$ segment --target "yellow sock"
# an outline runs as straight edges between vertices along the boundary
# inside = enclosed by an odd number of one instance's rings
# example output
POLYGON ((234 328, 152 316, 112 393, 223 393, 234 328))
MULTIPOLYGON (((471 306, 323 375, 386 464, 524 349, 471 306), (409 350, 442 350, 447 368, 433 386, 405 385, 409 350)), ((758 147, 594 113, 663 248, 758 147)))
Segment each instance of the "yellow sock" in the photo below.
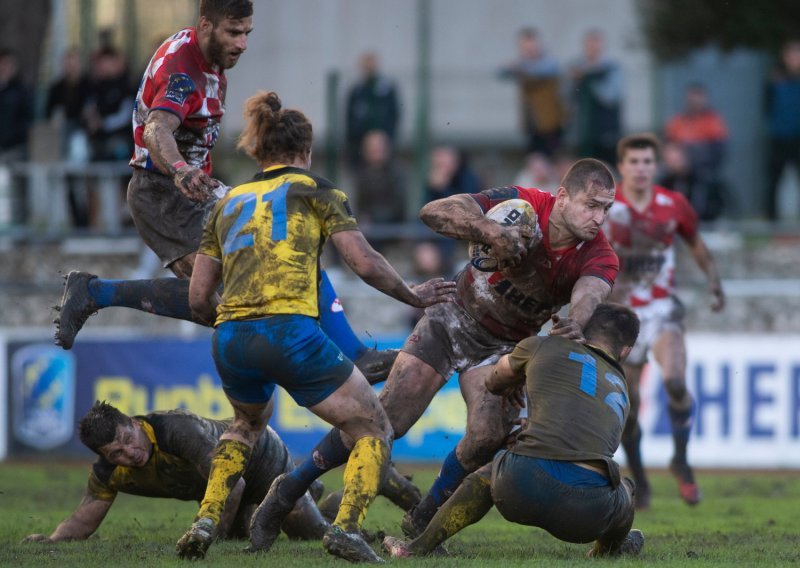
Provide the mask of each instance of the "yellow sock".
POLYGON ((206 491, 196 518, 209 518, 218 524, 226 502, 231 490, 237 483, 243 473, 251 453, 251 448, 246 444, 237 440, 221 439, 216 447, 211 462, 211 467, 206 491))
POLYGON ((337 516, 333 524, 348 532, 352 532, 359 529, 368 508, 376 496, 388 462, 389 448, 387 443, 381 439, 373 437, 365 437, 358 440, 352 450, 344 472, 344 490, 337 516))

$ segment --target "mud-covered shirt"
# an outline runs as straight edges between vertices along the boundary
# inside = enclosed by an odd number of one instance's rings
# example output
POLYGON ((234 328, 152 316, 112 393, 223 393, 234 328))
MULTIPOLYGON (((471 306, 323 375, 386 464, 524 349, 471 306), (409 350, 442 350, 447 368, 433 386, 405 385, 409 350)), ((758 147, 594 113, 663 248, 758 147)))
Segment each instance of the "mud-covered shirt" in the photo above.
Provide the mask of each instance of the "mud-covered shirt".
MULTIPOLYGON (((98 500, 113 501, 118 492, 149 497, 175 498, 181 500, 201 500, 205 492, 212 454, 219 438, 228 427, 230 420, 221 421, 202 418, 184 410, 173 410, 134 417, 141 425, 152 445, 152 453, 147 463, 141 467, 116 466, 101 457, 94 463, 88 482, 87 494, 98 500)), ((246 484, 241 503, 258 503, 264 497, 273 479, 292 466, 288 450, 275 432, 267 426, 254 448, 243 476, 246 484)))
POLYGON ((641 212, 634 208, 625 197, 620 187, 617 187, 615 200, 603 229, 620 260, 621 271, 613 293, 614 300, 635 307, 647 306, 651 301, 671 296, 674 292, 675 251, 674 242, 676 234, 687 240, 694 239, 698 230, 698 216, 683 195, 656 185, 650 202, 641 212))
POLYGON ((150 110, 160 110, 172 113, 180 118, 181 123, 174 135, 179 151, 188 164, 202 169, 210 176, 212 169, 210 151, 218 138, 224 110, 227 82, 224 71, 207 63, 200 49, 195 28, 188 28, 178 32, 162 43, 151 59, 146 69, 137 94, 133 113, 134 155, 130 162, 131 166, 158 171, 144 142, 144 126, 150 110))
POLYGON ((320 274, 320 254, 325 240, 335 232, 359 229, 345 194, 326 180, 303 169, 284 166, 274 166, 258 174, 249 182, 236 187, 217 203, 206 224, 199 252, 222 261, 223 295, 217 313, 217 324, 225 321, 257 318, 280 314, 292 314, 319 317, 318 298, 320 274))
POLYGON ((582 276, 595 276, 613 286, 619 267, 618 259, 601 231, 592 241, 583 241, 569 248, 555 250, 550 247, 549 221, 555 202, 555 196, 537 189, 511 186, 491 189, 472 195, 484 213, 499 203, 517 198, 526 200, 534 207, 543 238, 527 255, 519 266, 495 272, 481 272, 469 263, 457 277, 457 301, 467 312, 496 337, 517 341, 538 333, 542 325, 565 304, 569 303, 574 285, 582 276))
POLYGON ((628 392, 622 367, 603 350, 557 336, 527 338, 520 342, 509 356, 510 368, 517 374, 525 374, 528 405, 527 423, 511 451, 523 455, 554 460, 602 462, 607 469, 612 486, 620 484, 619 469, 613 457, 621 441, 622 431, 629 412, 628 392))

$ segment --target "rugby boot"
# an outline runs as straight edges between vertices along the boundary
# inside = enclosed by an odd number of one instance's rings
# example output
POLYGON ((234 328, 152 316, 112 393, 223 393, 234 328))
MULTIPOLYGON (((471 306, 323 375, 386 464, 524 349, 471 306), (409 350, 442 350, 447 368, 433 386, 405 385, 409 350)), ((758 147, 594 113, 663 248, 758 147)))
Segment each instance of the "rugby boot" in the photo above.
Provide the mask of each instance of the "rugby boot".
POLYGON ((391 536, 386 536, 383 541, 383 549, 393 558, 406 558, 414 556, 410 549, 409 542, 400 538, 391 536))
POLYGON ((250 552, 268 551, 280 534, 283 521, 294 508, 296 501, 287 500, 280 495, 279 488, 281 481, 288 475, 284 473, 277 477, 273 482, 267 494, 264 499, 252 515, 250 523, 250 545, 246 550, 250 552))
POLYGON ((678 462, 673 459, 670 463, 670 471, 676 479, 681 498, 688 504, 692 506, 697 505, 701 500, 701 495, 699 487, 696 482, 691 467, 685 462, 678 462))
POLYGON ((626 536, 618 546, 608 547, 601 545, 599 541, 595 543, 593 547, 587 554, 588 557, 609 556, 621 556, 619 555, 636 556, 640 554, 644 544, 644 535, 639 529, 632 529, 626 536))
POLYGON ((428 495, 412 508, 407 511, 401 522, 401 528, 405 536, 412 539, 415 538, 424 531, 439 508, 434 505, 430 496, 428 495))
POLYGON ((641 530, 633 529, 628 533, 616 552, 616 554, 634 556, 638 556, 643 547, 645 538, 641 530))
POLYGON ((349 533, 337 526, 331 525, 323 537, 323 545, 327 552, 333 555, 355 563, 367 562, 368 563, 386 563, 380 556, 379 557, 359 533, 349 533))
POLYGON ((376 384, 386 380, 399 352, 399 349, 393 349, 377 350, 373 348, 369 348, 354 360, 354 364, 363 374, 370 384, 376 384))
POLYGON ((212 519, 202 518, 194 522, 190 529, 180 538, 176 544, 176 550, 180 558, 191 560, 203 559, 208 549, 214 538, 215 528, 215 524, 212 519))
POLYGON ((85 272, 77 271, 70 271, 65 278, 64 291, 60 303, 55 309, 60 313, 54 321, 56 328, 54 338, 55 344, 66 350, 71 349, 76 336, 88 318, 100 309, 89 294, 88 285, 89 281, 97 276, 85 272))

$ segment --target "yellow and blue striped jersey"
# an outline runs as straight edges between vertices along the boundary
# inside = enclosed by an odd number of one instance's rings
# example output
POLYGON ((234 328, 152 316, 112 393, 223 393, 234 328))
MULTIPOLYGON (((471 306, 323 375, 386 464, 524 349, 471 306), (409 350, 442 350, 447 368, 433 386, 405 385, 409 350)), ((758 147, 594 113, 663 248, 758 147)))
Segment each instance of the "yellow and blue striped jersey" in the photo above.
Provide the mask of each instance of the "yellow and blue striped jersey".
POLYGON ((268 168, 248 182, 233 189, 216 205, 206 223, 199 252, 222 261, 223 287, 222 302, 218 308, 216 322, 257 318, 279 314, 294 314, 318 317, 319 258, 325 239, 335 232, 359 229, 345 194, 326 180, 300 168, 279 165, 268 168))

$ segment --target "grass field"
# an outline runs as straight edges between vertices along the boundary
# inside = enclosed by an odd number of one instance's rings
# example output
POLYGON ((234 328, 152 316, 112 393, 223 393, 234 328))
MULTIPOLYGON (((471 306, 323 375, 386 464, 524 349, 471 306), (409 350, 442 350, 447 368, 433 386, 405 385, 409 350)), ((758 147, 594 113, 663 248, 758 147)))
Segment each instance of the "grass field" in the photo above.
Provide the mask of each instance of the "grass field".
MULTIPOLYGON (((449 567, 474 566, 584 566, 588 564, 675 567, 800 565, 800 473, 699 472, 705 500, 693 509, 680 502, 672 479, 666 473, 652 473, 654 489, 652 509, 637 516, 634 526, 644 531, 647 540, 641 558, 618 560, 589 560, 583 556, 589 545, 564 544, 541 530, 507 523, 493 510, 487 518, 456 536, 448 545, 451 557, 392 561, 396 565, 449 567)), ((81 501, 88 468, 88 464, 3 464, 0 469, 0 566, 95 566, 185 566, 174 554, 174 543, 189 525, 197 504, 120 495, 97 534, 87 541, 51 545, 19 542, 29 533, 49 533, 81 501)), ((210 566, 281 566, 345 566, 345 562, 329 557, 318 542, 294 542, 281 537, 268 555, 242 554, 243 542, 219 542, 212 547, 204 563, 210 566)), ((367 517, 366 528, 399 535, 400 512, 380 497, 367 517)), ((413 473, 420 486, 427 489, 436 471, 431 467, 401 467, 401 471, 413 473)), ((339 486, 340 471, 325 477, 326 487, 339 486)))

